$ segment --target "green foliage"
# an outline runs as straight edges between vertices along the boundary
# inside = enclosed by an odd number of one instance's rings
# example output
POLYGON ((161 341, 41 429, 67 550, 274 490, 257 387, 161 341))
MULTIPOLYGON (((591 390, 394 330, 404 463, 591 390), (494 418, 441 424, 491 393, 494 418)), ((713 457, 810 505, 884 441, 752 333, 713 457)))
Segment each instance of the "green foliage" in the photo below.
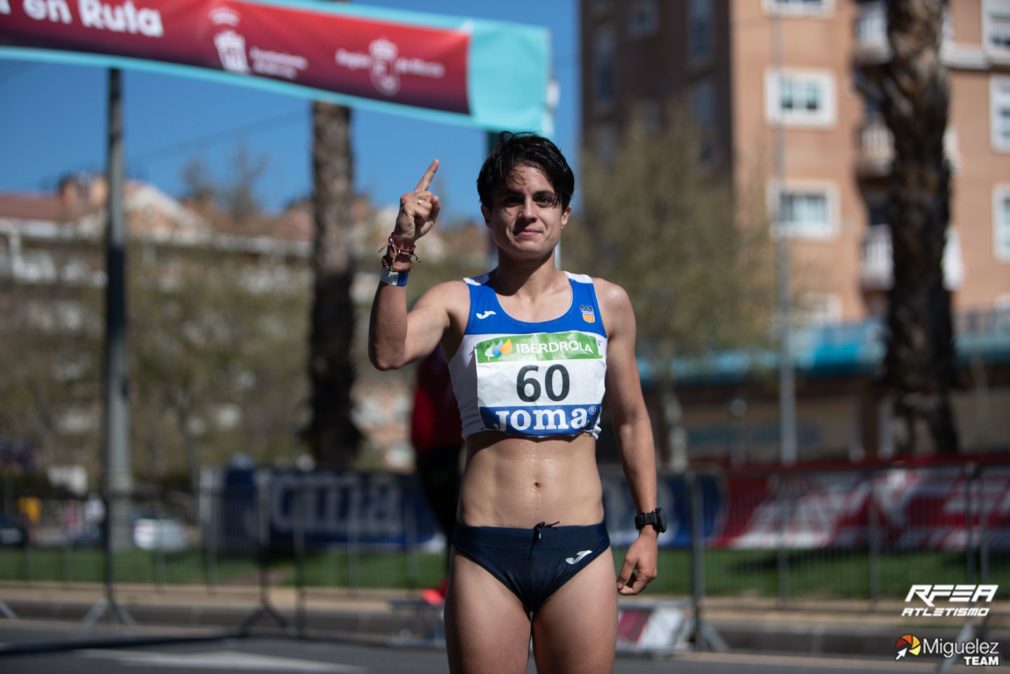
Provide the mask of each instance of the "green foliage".
POLYGON ((210 199, 226 212, 237 223, 242 224, 263 211, 258 195, 257 184, 267 169, 268 163, 265 155, 252 156, 244 144, 239 146, 232 158, 229 179, 222 181, 216 179, 202 158, 196 158, 188 162, 182 170, 181 177, 186 187, 186 196, 197 201, 210 199))
POLYGON ((259 461, 293 456, 294 435, 304 420, 307 391, 304 372, 308 313, 308 278, 305 260, 202 249, 179 249, 138 243, 131 252, 129 300, 130 304, 134 420, 133 427, 135 473, 152 478, 184 469, 192 478, 201 463, 222 464, 238 452, 259 461))
MULTIPOLYGON (((32 445, 38 465, 48 465, 56 457, 84 457, 96 443, 99 429, 96 421, 101 361, 101 317, 91 309, 100 299, 100 291, 84 284, 68 282, 60 273, 54 277, 31 283, 20 283, 10 276, 0 280, 0 423, 0 435, 9 440, 32 445)), ((25 250, 26 257, 55 270, 66 270, 74 260, 80 270, 80 242, 67 240, 46 251, 25 250)))
POLYGON ((700 354, 715 348, 753 344, 765 335, 771 304, 770 256, 766 222, 752 214, 765 212, 760 206, 748 207, 749 195, 734 192, 728 176, 701 160, 700 132, 686 115, 671 106, 662 129, 651 130, 639 121, 630 125, 611 166, 587 151, 582 156, 582 190, 585 218, 568 226, 562 248, 565 268, 587 272, 618 283, 628 291, 636 310, 640 355, 655 363, 668 363, 674 356, 700 354))

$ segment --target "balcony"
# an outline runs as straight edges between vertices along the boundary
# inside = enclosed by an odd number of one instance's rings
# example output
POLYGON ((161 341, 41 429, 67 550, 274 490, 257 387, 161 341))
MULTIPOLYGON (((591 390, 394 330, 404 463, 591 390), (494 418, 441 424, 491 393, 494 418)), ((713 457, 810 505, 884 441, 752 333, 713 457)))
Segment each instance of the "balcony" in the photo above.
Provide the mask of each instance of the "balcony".
MULTIPOLYGON (((887 34, 887 0, 874 0, 861 3, 858 15, 854 23, 855 44, 853 50, 853 60, 857 68, 878 65, 889 61, 891 57, 891 50, 887 34)), ((988 55, 976 46, 956 43, 953 39, 953 30, 948 9, 944 15, 944 23, 942 28, 941 57, 944 64, 950 68, 963 68, 971 70, 985 69, 995 62, 1002 62, 1006 60, 1006 54, 1000 49, 1001 56, 995 57, 988 55)))
POLYGON ((861 243, 861 249, 859 275, 860 285, 863 291, 871 291, 886 290, 891 287, 893 281, 892 270, 893 263, 890 231, 886 225, 872 225, 868 230, 861 243))
POLYGON ((854 59, 857 64, 864 65, 870 65, 886 62, 890 57, 890 49, 887 39, 887 20, 885 3, 880 1, 862 3, 855 24, 855 36, 854 59))
MULTIPOLYGON (((861 289, 865 292, 889 290, 893 283, 893 260, 890 228, 884 224, 876 224, 869 227, 861 243, 861 249, 859 275, 861 289)), ((949 228, 942 262, 945 288, 953 292, 960 288, 964 283, 965 269, 958 235, 955 229, 949 228)))
MULTIPOLYGON (((892 133, 880 115, 870 115, 857 130, 857 151, 856 170, 858 178, 865 179, 880 178, 889 175, 894 153, 894 145, 892 133)), ((949 126, 944 133, 944 150, 952 171, 958 172, 961 162, 958 137, 955 129, 949 126)))
POLYGON ((894 154, 893 136, 881 117, 874 116, 867 119, 858 130, 857 174, 862 178, 881 177, 889 174, 894 154))

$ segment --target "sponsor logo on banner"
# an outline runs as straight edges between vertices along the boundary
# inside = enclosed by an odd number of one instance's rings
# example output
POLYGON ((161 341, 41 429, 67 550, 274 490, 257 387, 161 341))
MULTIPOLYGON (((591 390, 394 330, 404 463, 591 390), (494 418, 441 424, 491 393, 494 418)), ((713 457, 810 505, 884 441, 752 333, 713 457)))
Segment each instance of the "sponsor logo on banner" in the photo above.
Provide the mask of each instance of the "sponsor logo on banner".
POLYGON ((377 91, 387 97, 391 97, 398 93, 401 87, 401 77, 416 77, 424 79, 439 80, 445 77, 446 65, 440 62, 416 58, 401 57, 399 45, 386 37, 380 37, 369 44, 367 53, 359 51, 352 51, 341 48, 335 52, 334 58, 337 65, 351 71, 368 69, 373 86, 377 91))
POLYGON ((545 360, 600 359, 601 355, 599 338, 593 335, 573 331, 564 333, 541 333, 498 337, 480 342, 475 347, 478 363, 518 361, 545 360))
POLYGON ((236 11, 229 7, 217 7, 210 12, 209 17, 212 25, 218 26, 221 25, 226 25, 234 27, 239 25, 240 17, 236 11))
POLYGON ((244 73, 250 72, 245 47, 245 38, 232 30, 225 30, 215 35, 214 42, 223 68, 229 72, 244 73))
MULTIPOLYGON (((870 545, 871 517, 876 523, 875 535, 890 549, 901 551, 941 550, 961 551, 978 540, 966 525, 967 513, 986 513, 985 532, 990 550, 1010 550, 1010 470, 1003 466, 988 468, 977 500, 970 499, 960 468, 926 466, 919 469, 894 468, 871 475, 852 470, 784 474, 773 484, 771 475, 733 476, 726 478, 725 503, 713 547, 771 549, 783 546, 790 549, 857 548, 870 545), (782 499, 776 494, 790 494, 782 499)), ((908 608, 932 609, 918 599, 908 608)), ((953 604, 966 609, 967 603, 953 604)))
POLYGON ((902 617, 986 617, 990 610, 989 606, 975 606, 980 603, 989 604, 993 601, 999 585, 991 584, 913 584, 905 598, 906 607, 902 611, 902 617), (937 602, 945 604, 971 604, 971 606, 938 606, 937 602))
POLYGON ((308 68, 308 60, 302 56, 274 50, 262 49, 255 46, 248 50, 246 37, 235 30, 241 21, 240 15, 230 8, 216 8, 209 13, 209 19, 212 25, 228 27, 214 35, 214 42, 222 67, 229 72, 244 74, 252 73, 291 80, 296 80, 301 72, 308 68), (249 58, 253 59, 250 67, 249 58))
POLYGON ((961 657, 965 666, 996 666, 1000 665, 999 641, 989 641, 977 638, 963 641, 952 640, 939 637, 927 638, 920 638, 911 634, 903 634, 897 640, 895 646, 896 660, 901 660, 909 657, 934 656, 946 659, 961 657))
POLYGON ((396 71, 395 64, 399 51, 396 45, 387 39, 381 38, 369 44, 369 53, 371 57, 370 71, 371 79, 377 90, 387 96, 393 96, 399 91, 400 85, 399 77, 396 71))

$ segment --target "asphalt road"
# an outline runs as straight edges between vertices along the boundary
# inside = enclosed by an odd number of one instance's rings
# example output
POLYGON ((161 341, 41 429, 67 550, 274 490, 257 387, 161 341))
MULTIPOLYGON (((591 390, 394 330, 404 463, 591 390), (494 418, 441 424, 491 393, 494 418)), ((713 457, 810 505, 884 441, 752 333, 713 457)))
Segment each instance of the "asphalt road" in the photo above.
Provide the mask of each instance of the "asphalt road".
MULTIPOLYGON (((446 658, 440 649, 358 645, 315 639, 298 639, 267 636, 201 640, 206 633, 165 632, 147 629, 132 632, 132 638, 142 640, 144 645, 117 646, 115 642, 125 636, 124 628, 100 625, 88 632, 73 623, 43 623, 24 621, 0 621, 0 644, 38 647, 36 654, 0 655, 0 672, 7 674, 67 673, 96 674, 137 674, 141 672, 189 674, 195 672, 240 674, 289 673, 384 674, 425 674, 447 672, 446 658), (46 651, 47 646, 85 640, 94 640, 94 646, 68 650, 46 651)), ((887 657, 850 659, 727 653, 723 654, 681 654, 671 658, 651 659, 619 656, 615 669, 616 674, 798 674, 805 671, 820 674, 866 674, 870 672, 934 672, 938 661, 894 661, 887 657)), ((951 671, 971 671, 959 666, 951 671)), ((531 661, 529 673, 536 671, 531 661)))

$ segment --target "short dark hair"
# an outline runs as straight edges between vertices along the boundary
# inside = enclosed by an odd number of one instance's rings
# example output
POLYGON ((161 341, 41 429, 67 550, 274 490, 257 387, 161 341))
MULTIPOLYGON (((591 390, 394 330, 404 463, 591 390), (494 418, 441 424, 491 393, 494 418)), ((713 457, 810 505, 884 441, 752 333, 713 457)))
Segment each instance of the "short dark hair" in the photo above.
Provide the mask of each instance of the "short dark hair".
POLYGON ((504 187, 517 167, 527 165, 539 169, 551 184, 558 196, 563 210, 568 208, 575 188, 573 172, 564 156, 554 143, 548 139, 531 133, 518 133, 504 132, 482 165, 477 180, 477 189, 482 206, 490 210, 495 192, 504 187))

